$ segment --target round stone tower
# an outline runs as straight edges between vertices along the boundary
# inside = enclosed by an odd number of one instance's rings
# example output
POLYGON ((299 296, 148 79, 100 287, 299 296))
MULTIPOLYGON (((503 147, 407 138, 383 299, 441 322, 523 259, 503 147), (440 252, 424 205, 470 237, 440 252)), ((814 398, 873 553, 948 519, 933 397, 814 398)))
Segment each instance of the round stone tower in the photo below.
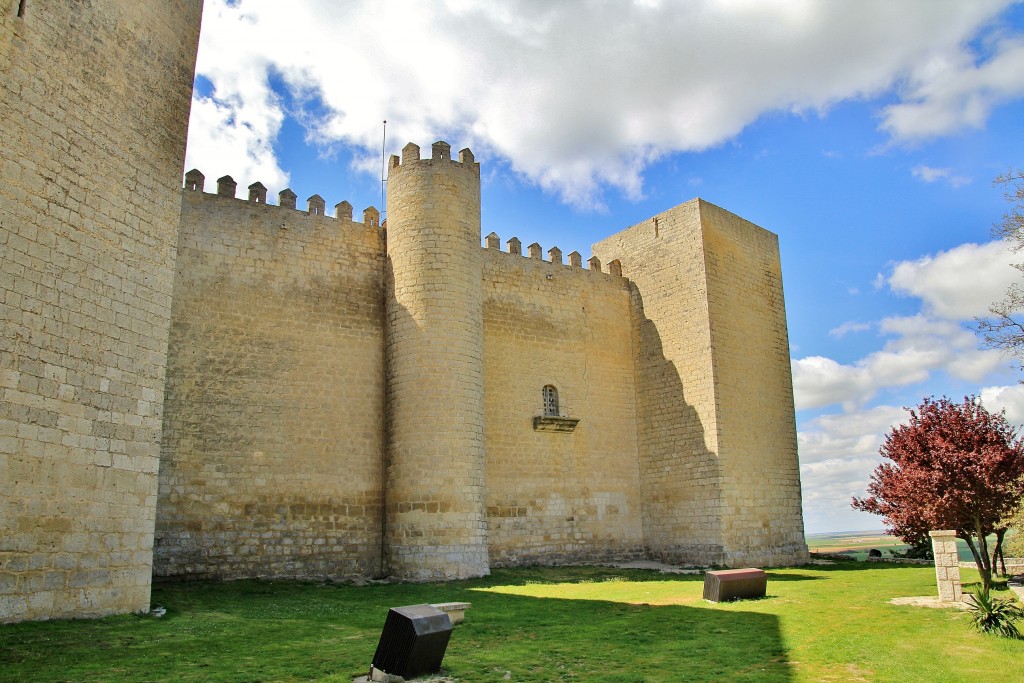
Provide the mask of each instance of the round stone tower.
POLYGON ((458 162, 452 160, 448 143, 436 142, 430 159, 419 159, 419 147, 411 143, 391 159, 387 189, 387 246, 388 256, 386 346, 387 382, 386 562, 392 576, 413 580, 469 578, 489 574, 485 504, 483 367, 482 272, 479 166, 468 149, 460 151, 458 162))

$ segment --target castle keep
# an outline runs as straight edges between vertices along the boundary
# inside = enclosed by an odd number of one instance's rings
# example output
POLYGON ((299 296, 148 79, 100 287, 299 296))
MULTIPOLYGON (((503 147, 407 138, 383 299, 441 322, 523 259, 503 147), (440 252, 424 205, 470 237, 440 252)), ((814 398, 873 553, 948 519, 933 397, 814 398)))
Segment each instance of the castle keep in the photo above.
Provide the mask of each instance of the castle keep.
POLYGON ((679 563, 770 566, 805 561, 789 352, 777 236, 699 198, 658 214, 594 245, 591 259, 533 245, 482 234, 479 166, 468 148, 454 156, 443 141, 424 153, 411 143, 388 163, 386 222, 372 206, 355 222, 352 205, 340 201, 331 213, 317 194, 301 210, 287 188, 272 205, 258 182, 242 198, 229 176, 210 187, 197 170, 180 177, 201 5, 195 2, 131 3, 0 0, 3 78, 0 196, 3 330, 0 342, 0 621, 145 610, 152 576, 446 579, 479 576, 498 566, 650 558, 679 563))

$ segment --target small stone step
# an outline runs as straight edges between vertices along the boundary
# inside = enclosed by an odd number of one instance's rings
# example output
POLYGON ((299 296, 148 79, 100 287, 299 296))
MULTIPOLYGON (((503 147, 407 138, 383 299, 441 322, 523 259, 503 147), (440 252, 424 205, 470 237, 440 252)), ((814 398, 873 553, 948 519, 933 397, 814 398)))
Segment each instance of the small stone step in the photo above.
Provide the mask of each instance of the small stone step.
POLYGON ((443 603, 434 603, 430 605, 435 608, 447 613, 453 626, 463 621, 465 617, 465 611, 471 608, 471 603, 465 602, 447 602, 443 603))

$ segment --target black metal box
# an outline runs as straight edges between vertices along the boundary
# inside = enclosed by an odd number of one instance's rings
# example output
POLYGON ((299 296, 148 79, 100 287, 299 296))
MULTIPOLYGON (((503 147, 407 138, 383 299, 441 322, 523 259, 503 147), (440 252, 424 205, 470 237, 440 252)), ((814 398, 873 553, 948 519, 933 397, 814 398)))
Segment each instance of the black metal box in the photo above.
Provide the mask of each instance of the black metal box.
POLYGON ((411 679, 421 675, 438 672, 452 631, 450 619, 446 613, 427 604, 390 608, 372 663, 373 667, 383 672, 411 679))
POLYGON ((714 571, 706 572, 703 596, 705 600, 716 602, 743 599, 765 597, 766 593, 767 576, 763 570, 752 568, 714 571))

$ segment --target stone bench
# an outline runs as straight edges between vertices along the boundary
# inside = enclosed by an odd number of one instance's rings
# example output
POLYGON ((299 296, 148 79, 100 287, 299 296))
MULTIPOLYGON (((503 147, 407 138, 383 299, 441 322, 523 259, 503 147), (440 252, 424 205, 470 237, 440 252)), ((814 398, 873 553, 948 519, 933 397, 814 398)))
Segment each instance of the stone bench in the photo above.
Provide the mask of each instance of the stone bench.
POLYGON ((450 620, 453 626, 463 621, 465 617, 465 611, 471 608, 471 603, 465 602, 446 602, 444 603, 433 603, 431 606, 448 614, 450 620))

